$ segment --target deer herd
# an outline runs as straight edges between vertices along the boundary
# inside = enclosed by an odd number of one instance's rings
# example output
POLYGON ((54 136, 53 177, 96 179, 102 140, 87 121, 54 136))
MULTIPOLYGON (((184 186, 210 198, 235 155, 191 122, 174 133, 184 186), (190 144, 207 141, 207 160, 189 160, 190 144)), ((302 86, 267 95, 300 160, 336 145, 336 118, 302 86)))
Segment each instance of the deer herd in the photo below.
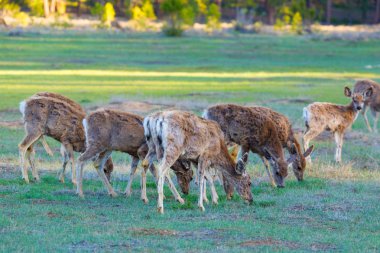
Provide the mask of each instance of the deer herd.
POLYGON ((160 213, 164 212, 164 183, 167 183, 176 200, 183 204, 184 200, 178 192, 170 176, 170 170, 174 172, 182 192, 188 195, 193 175, 192 164, 196 169, 196 180, 199 187, 198 207, 204 212, 203 202, 208 202, 206 191, 206 183, 210 186, 213 204, 218 204, 218 196, 215 187, 215 181, 221 182, 228 198, 232 197, 234 190, 247 202, 252 202, 251 179, 246 169, 249 152, 257 154, 263 162, 272 186, 285 187, 284 181, 288 174, 288 167, 291 166, 294 174, 298 181, 302 181, 307 164, 311 164, 311 154, 314 148, 308 143, 326 129, 334 134, 336 145, 335 161, 342 162, 341 157, 344 133, 353 123, 361 110, 369 131, 377 131, 377 123, 380 113, 380 85, 370 80, 361 80, 356 82, 354 91, 345 86, 344 95, 352 99, 347 106, 318 102, 310 104, 302 110, 306 129, 303 136, 303 148, 299 143, 292 129, 292 125, 287 117, 269 108, 257 106, 249 107, 232 104, 224 104, 212 106, 206 109, 201 117, 189 112, 176 110, 160 111, 144 117, 127 112, 109 109, 99 109, 86 115, 85 111, 79 104, 64 96, 54 93, 40 92, 20 103, 26 135, 19 145, 22 178, 29 184, 27 161, 30 165, 34 180, 39 181, 39 176, 34 160, 35 152, 33 146, 37 141, 41 141, 47 153, 53 155, 45 139, 44 135, 53 138, 61 143, 62 168, 58 179, 63 183, 65 179, 65 169, 70 162, 72 172, 71 179, 77 188, 77 193, 80 197, 84 196, 82 185, 84 165, 91 161, 110 196, 117 196, 110 182, 113 165, 111 153, 117 151, 129 154, 132 160, 129 178, 125 192, 127 196, 131 196, 132 184, 139 162, 143 167, 141 171, 141 200, 148 202, 146 191, 146 174, 149 169, 155 179, 158 195, 157 208, 160 213), (371 129, 366 113, 369 108, 374 116, 374 124, 371 129), (74 152, 82 153, 76 162, 74 152), (285 158, 284 149, 288 151, 289 157, 285 158), (240 145, 239 157, 237 150, 240 145))

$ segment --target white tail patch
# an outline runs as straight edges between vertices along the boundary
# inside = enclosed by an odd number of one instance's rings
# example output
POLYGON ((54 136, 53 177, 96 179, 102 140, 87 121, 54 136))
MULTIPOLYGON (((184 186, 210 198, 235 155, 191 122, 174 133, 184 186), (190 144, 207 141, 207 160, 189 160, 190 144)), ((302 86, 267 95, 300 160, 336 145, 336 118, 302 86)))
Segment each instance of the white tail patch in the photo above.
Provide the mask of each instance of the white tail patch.
POLYGON ((310 120, 310 113, 307 107, 304 107, 303 110, 303 117, 305 122, 309 122, 310 120))
POLYGON ((26 103, 27 102, 23 101, 21 103, 20 101, 19 108, 19 109, 22 114, 24 119, 25 115, 26 103))
POLYGON ((84 128, 86 141, 86 145, 87 147, 89 146, 88 141, 88 127, 87 120, 84 118, 82 122, 84 128))
POLYGON ((205 109, 202 115, 202 118, 207 119, 208 119, 208 109, 205 109))

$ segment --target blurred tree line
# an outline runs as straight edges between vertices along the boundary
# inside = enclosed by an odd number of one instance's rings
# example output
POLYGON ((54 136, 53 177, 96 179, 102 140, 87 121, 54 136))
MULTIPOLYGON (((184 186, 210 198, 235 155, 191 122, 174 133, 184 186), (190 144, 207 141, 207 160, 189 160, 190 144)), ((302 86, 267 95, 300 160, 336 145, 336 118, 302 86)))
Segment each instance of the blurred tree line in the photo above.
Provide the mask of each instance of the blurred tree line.
POLYGON ((90 15, 97 17, 107 25, 117 17, 129 18, 136 21, 136 25, 145 26, 146 20, 165 19, 168 32, 174 32, 178 25, 191 25, 195 22, 207 23, 211 28, 218 27, 220 20, 230 21, 235 19, 237 29, 248 24, 270 24, 278 27, 285 26, 290 26, 297 32, 297 27, 317 22, 328 24, 332 23, 336 24, 341 23, 349 24, 362 23, 378 23, 380 14, 380 0, 0 0, 1 15, 28 15, 49 17, 59 15, 77 16, 90 15))

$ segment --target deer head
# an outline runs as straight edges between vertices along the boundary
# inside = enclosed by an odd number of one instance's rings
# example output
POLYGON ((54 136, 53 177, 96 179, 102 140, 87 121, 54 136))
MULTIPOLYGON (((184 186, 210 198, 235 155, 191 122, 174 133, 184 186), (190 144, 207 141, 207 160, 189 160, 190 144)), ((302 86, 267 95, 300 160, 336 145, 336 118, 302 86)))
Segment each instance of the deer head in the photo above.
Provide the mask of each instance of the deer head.
POLYGON ((277 187, 282 188, 286 185, 284 185, 284 180, 287 176, 288 175, 287 171, 288 163, 282 158, 274 155, 272 151, 268 149, 264 148, 264 154, 265 158, 269 161, 273 169, 273 174, 277 187))
POLYGON ((295 153, 291 155, 289 159, 288 158, 287 163, 292 165, 293 171, 298 181, 302 181, 303 180, 304 172, 306 168, 306 159, 312 152, 314 148, 314 146, 313 145, 308 148, 304 153, 301 152, 300 147, 296 145, 293 142, 292 147, 292 148, 295 152, 295 153))
POLYGON ((359 111, 364 107, 364 103, 367 99, 371 97, 373 93, 373 88, 371 87, 362 92, 352 92, 349 87, 345 87, 344 89, 344 93, 346 97, 348 97, 352 98, 352 100, 353 106, 355 110, 359 111))
POLYGON ((180 169, 175 169, 174 171, 176 175, 178 183, 180 187, 182 192, 186 195, 189 193, 190 185, 191 180, 192 182, 193 176, 193 171, 191 168, 191 163, 188 161, 177 160, 173 167, 177 167, 180 169))
POLYGON ((248 153, 245 153, 238 161, 235 166, 235 171, 239 178, 235 186, 238 193, 241 197, 250 203, 254 202, 253 201, 253 198, 251 190, 251 179, 249 175, 246 171, 246 161, 248 157, 248 153))

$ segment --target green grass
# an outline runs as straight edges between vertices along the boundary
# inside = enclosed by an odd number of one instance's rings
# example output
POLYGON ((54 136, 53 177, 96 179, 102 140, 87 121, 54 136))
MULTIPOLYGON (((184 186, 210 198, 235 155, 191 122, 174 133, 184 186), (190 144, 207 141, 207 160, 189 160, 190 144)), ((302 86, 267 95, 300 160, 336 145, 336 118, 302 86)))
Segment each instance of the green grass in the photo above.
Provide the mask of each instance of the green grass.
MULTIPOLYGON (((308 169, 304 183, 298 183, 292 174, 287 180, 285 189, 272 189, 269 185, 262 164, 256 156, 250 156, 249 172, 253 180, 254 205, 247 205, 237 196, 227 202, 221 186, 217 188, 220 197, 219 206, 207 205, 205 214, 197 209, 198 190, 194 184, 184 206, 175 202, 168 189, 165 189, 165 215, 156 214, 156 191, 153 179, 149 177, 148 192, 149 204, 143 204, 139 197, 139 184, 137 179, 133 186, 134 192, 130 198, 121 197, 128 171, 129 158, 119 152, 113 155, 116 165, 113 183, 120 196, 114 199, 108 197, 103 186, 91 168, 87 170, 84 185, 86 199, 78 199, 71 183, 59 184, 56 175, 59 164, 59 142, 48 139, 55 152, 55 157, 47 157, 41 146, 37 146, 38 165, 42 170, 42 182, 25 185, 20 178, 17 145, 23 137, 23 129, 17 125, 13 128, 0 126, 0 251, 154 251, 158 249, 165 251, 268 251, 379 251, 380 212, 379 199, 380 165, 379 135, 367 133, 360 116, 343 148, 343 165, 333 164, 334 143, 330 140, 315 141, 314 166, 308 169)), ((281 37, 242 35, 238 36, 167 38, 158 35, 99 33, 78 34, 71 32, 60 34, 39 34, 27 33, 21 37, 10 37, 5 34, 0 35, 0 122, 20 120, 17 103, 38 91, 53 91, 62 93, 76 100, 87 108, 117 100, 146 101, 172 103, 187 102, 199 112, 202 105, 220 102, 231 102, 269 106, 289 116, 295 128, 303 128, 301 117, 303 106, 312 101, 349 102, 343 95, 343 86, 352 86, 356 78, 370 78, 380 81, 379 69, 366 69, 365 65, 377 65, 380 54, 380 43, 376 41, 329 41, 313 40, 307 37, 281 37)))

